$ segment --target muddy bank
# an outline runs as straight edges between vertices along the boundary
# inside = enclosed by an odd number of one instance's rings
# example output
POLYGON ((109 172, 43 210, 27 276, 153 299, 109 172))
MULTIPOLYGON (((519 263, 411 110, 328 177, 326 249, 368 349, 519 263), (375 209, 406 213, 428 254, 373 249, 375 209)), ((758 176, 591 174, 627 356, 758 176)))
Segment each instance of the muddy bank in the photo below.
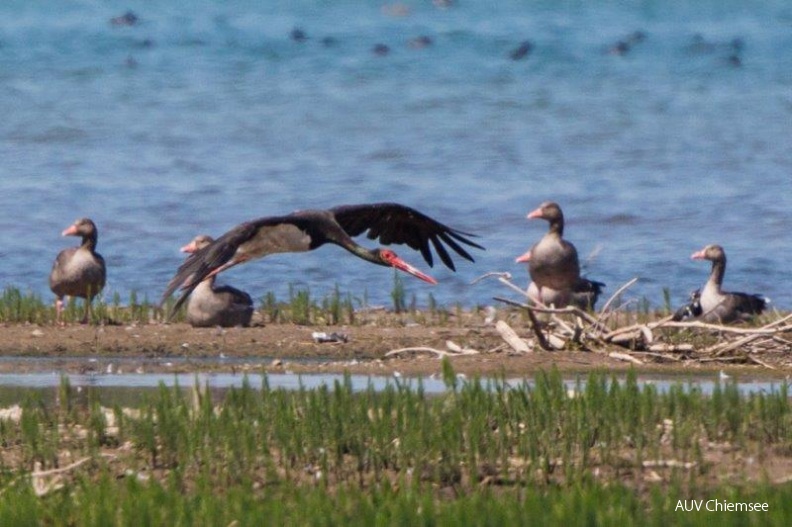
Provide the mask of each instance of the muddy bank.
MULTIPOLYGON (((193 328, 185 324, 153 324, 118 326, 68 325, 64 327, 12 324, 0 326, 0 372, 59 371, 83 374, 122 358, 127 372, 261 371, 306 373, 315 372, 344 372, 368 374, 432 375, 440 372, 440 356, 430 350, 449 351, 448 342, 479 353, 452 358, 455 371, 469 375, 528 375, 554 366, 564 372, 619 371, 635 368, 643 372, 674 374, 716 372, 723 369, 784 378, 792 369, 787 353, 762 357, 767 366, 737 364, 728 357, 714 362, 687 360, 671 354, 665 359, 658 354, 644 355, 633 353, 634 361, 627 361, 610 355, 626 351, 620 347, 595 351, 543 351, 537 348, 530 353, 515 353, 492 326, 471 320, 459 325, 418 325, 304 326, 281 324, 247 328, 193 328), (317 343, 313 337, 316 332, 343 335, 347 341, 317 343), (421 348, 388 356, 391 351, 405 348, 421 348)), ((531 339, 532 331, 527 325, 511 321, 515 331, 524 339, 531 339)))

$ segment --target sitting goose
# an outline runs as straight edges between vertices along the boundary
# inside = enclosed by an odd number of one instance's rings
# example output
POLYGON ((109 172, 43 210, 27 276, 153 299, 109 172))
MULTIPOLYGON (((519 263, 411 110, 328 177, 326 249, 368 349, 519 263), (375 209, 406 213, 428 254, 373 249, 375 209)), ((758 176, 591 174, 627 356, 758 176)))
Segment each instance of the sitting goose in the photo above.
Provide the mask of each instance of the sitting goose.
POLYGON ((709 245, 691 255, 691 259, 704 260, 710 260, 712 264, 711 272, 708 280, 702 290, 693 293, 691 303, 676 312, 673 319, 680 320, 690 315, 695 316, 706 322, 713 322, 726 323, 750 319, 754 315, 761 314, 766 305, 766 300, 759 295, 736 292, 725 292, 721 289, 726 266, 726 257, 724 249, 718 245, 709 245))
POLYGON ((532 300, 557 307, 564 307, 571 304, 583 309, 593 308, 604 284, 580 277, 580 268, 577 252, 573 244, 563 239, 564 221, 563 213, 558 203, 547 201, 527 215, 528 219, 546 219, 549 223, 549 229, 545 236, 527 252, 516 259, 516 263, 529 263, 529 271, 532 281, 528 289, 528 295, 532 300))
MULTIPOLYGON (((191 293, 187 307, 187 322, 194 327, 207 327, 220 326, 224 327, 249 326, 254 309, 251 297, 246 293, 230 286, 215 286, 215 276, 201 282, 191 293)), ((214 241, 209 235, 198 235, 190 243, 182 248, 181 252, 193 253, 209 245, 214 241)))
POLYGON ((65 236, 82 236, 82 244, 78 247, 73 247, 62 250, 58 255, 53 265, 49 279, 50 288, 56 296, 56 319, 58 323, 62 323, 63 297, 68 296, 85 298, 85 312, 82 323, 88 323, 89 319, 92 299, 102 291, 106 281, 106 268, 104 258, 95 251, 98 237, 98 232, 93 220, 83 217, 61 233, 65 236))

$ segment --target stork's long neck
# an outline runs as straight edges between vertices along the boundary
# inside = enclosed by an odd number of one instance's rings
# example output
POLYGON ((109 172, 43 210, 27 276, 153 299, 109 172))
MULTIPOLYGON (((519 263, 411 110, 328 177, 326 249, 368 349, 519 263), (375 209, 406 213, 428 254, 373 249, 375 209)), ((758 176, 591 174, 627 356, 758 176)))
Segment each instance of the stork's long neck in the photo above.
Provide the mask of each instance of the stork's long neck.
POLYGON ((375 264, 388 267, 389 265, 380 258, 378 249, 369 249, 359 245, 353 241, 350 243, 345 243, 341 245, 350 252, 362 259, 375 264))

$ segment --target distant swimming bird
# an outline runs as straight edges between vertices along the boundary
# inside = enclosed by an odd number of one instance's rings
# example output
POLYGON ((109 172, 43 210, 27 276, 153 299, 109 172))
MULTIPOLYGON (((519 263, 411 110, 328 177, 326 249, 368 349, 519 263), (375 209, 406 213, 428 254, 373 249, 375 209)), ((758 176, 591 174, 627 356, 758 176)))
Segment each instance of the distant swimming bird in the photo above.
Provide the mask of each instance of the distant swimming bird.
POLYGON ((389 46, 386 45, 381 43, 377 43, 379 44, 374 45, 372 49, 372 53, 378 56, 384 56, 389 54, 390 50, 389 46))
POLYGON ((624 41, 618 41, 608 49, 608 53, 612 55, 620 55, 618 56, 626 55, 630 50, 630 45, 624 41))
POLYGON ((728 46, 730 53, 727 59, 730 65, 737 67, 742 67, 742 53, 745 44, 742 38, 737 37, 731 40, 728 46))
POLYGON ((98 231, 93 221, 87 218, 83 218, 75 221, 73 225, 62 232, 62 236, 82 236, 81 246, 64 249, 60 252, 54 262, 49 279, 50 288, 56 296, 56 319, 58 323, 62 323, 63 297, 68 296, 85 298, 85 312, 82 323, 88 323, 89 319, 92 299, 102 291, 106 281, 106 266, 103 257, 95 251, 98 237, 98 231))
POLYGON ((732 67, 742 67, 742 54, 745 44, 744 40, 739 37, 734 38, 728 42, 712 42, 708 41, 700 34, 695 34, 692 38, 692 42, 685 49, 692 54, 710 54, 719 51, 725 51, 727 54, 724 61, 732 67))
POLYGON ((207 246, 195 253, 182 264, 164 292, 161 303, 178 288, 184 290, 174 306, 174 312, 202 281, 238 264, 277 253, 310 251, 328 243, 338 245, 358 257, 381 266, 394 267, 432 284, 437 283, 434 279, 405 262, 392 251, 384 248, 368 249, 358 244, 351 238, 368 232, 368 239, 378 239, 384 244, 405 244, 421 253, 428 264, 434 265, 430 242, 441 260, 451 271, 456 269, 445 245, 470 262, 474 260, 461 244, 484 249, 466 237, 471 235, 449 227, 412 208, 394 203, 367 204, 341 206, 325 210, 303 210, 288 215, 261 218, 238 225, 207 246))
MULTIPOLYGON (((245 292, 229 286, 215 286, 215 276, 212 277, 200 282, 191 293, 187 306, 187 322, 194 327, 210 327, 219 326, 224 327, 249 326, 254 310, 252 298, 245 292)), ((211 244, 214 240, 209 235, 198 235, 187 245, 182 247, 181 251, 192 254, 211 244)))
POLYGON ((640 30, 636 30, 624 39, 618 41, 608 48, 608 53, 614 55, 626 55, 635 45, 644 41, 647 37, 646 33, 640 30))
POLYGON ((128 11, 122 15, 111 18, 110 21, 111 25, 118 26, 131 26, 135 25, 139 22, 139 18, 133 11, 128 11))
POLYGON ((424 35, 412 38, 408 41, 408 47, 415 49, 422 49, 432 45, 433 41, 431 37, 424 35))
POLYGON ((708 245, 701 250, 692 254, 690 258, 700 260, 704 259, 712 262, 711 272, 708 280, 700 293, 694 293, 692 302, 675 313, 674 320, 682 320, 690 314, 706 322, 728 323, 750 319, 752 316, 761 314, 766 306, 766 300, 759 295, 736 292, 726 292, 721 289, 726 267, 726 255, 722 247, 718 245, 708 245))
POLYGON ((519 46, 510 52, 510 58, 515 61, 520 60, 524 58, 529 55, 533 48, 533 44, 528 40, 522 42, 519 46))
POLYGON ((308 39, 307 35, 303 29, 299 28, 294 28, 290 33, 290 38, 294 41, 300 43, 304 42, 308 39))

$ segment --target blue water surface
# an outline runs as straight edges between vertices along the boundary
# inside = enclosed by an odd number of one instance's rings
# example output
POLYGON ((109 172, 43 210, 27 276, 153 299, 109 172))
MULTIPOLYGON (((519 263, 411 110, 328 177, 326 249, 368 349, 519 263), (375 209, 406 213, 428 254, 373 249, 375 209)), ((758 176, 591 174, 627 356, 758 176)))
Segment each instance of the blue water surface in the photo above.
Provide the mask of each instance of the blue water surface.
MULTIPOLYGON (((730 257, 725 288, 765 294, 778 309, 792 309, 792 236, 792 4, 784 0, 463 1, 442 9, 430 1, 226 1, 6 0, 0 3, 0 282, 50 297, 46 280, 56 252, 75 242, 58 236, 76 217, 91 216, 100 228, 99 249, 109 263, 107 298, 132 291, 156 301, 182 258, 177 250, 198 233, 219 234, 247 219, 348 203, 395 201, 411 205, 456 228, 478 234, 487 252, 476 252, 476 264, 459 261, 457 274, 438 266, 430 271, 441 283, 434 287, 406 276, 407 291, 422 305, 431 293, 441 304, 489 304, 493 295, 509 293, 494 281, 470 285, 471 280, 488 271, 510 271, 523 286, 526 270, 513 261, 547 230, 543 222, 527 222, 525 214, 547 198, 560 202, 568 219, 566 236, 577 245, 589 276, 607 283, 611 292, 633 277, 642 279, 626 293, 661 307, 664 286, 678 304, 707 278, 708 264, 690 261, 689 254, 709 243, 721 243, 730 257), (645 37, 620 56, 608 50, 637 32, 645 37), (135 26, 115 26, 109 20, 131 9, 140 19, 135 26), (523 60, 511 60, 510 53, 526 39, 534 46, 523 60), (409 43, 423 34, 432 44, 418 49, 409 43), (289 38, 296 27, 309 37, 302 43, 289 38), (390 47, 384 57, 371 52, 377 43, 390 47)), ((338 286, 363 302, 389 304, 394 273, 358 260, 335 246, 308 254, 276 256, 226 272, 224 279, 260 298, 268 290, 285 299, 290 284, 308 288, 319 298, 338 286)), ((403 246, 396 250, 411 263, 429 271, 419 254, 403 246)))

